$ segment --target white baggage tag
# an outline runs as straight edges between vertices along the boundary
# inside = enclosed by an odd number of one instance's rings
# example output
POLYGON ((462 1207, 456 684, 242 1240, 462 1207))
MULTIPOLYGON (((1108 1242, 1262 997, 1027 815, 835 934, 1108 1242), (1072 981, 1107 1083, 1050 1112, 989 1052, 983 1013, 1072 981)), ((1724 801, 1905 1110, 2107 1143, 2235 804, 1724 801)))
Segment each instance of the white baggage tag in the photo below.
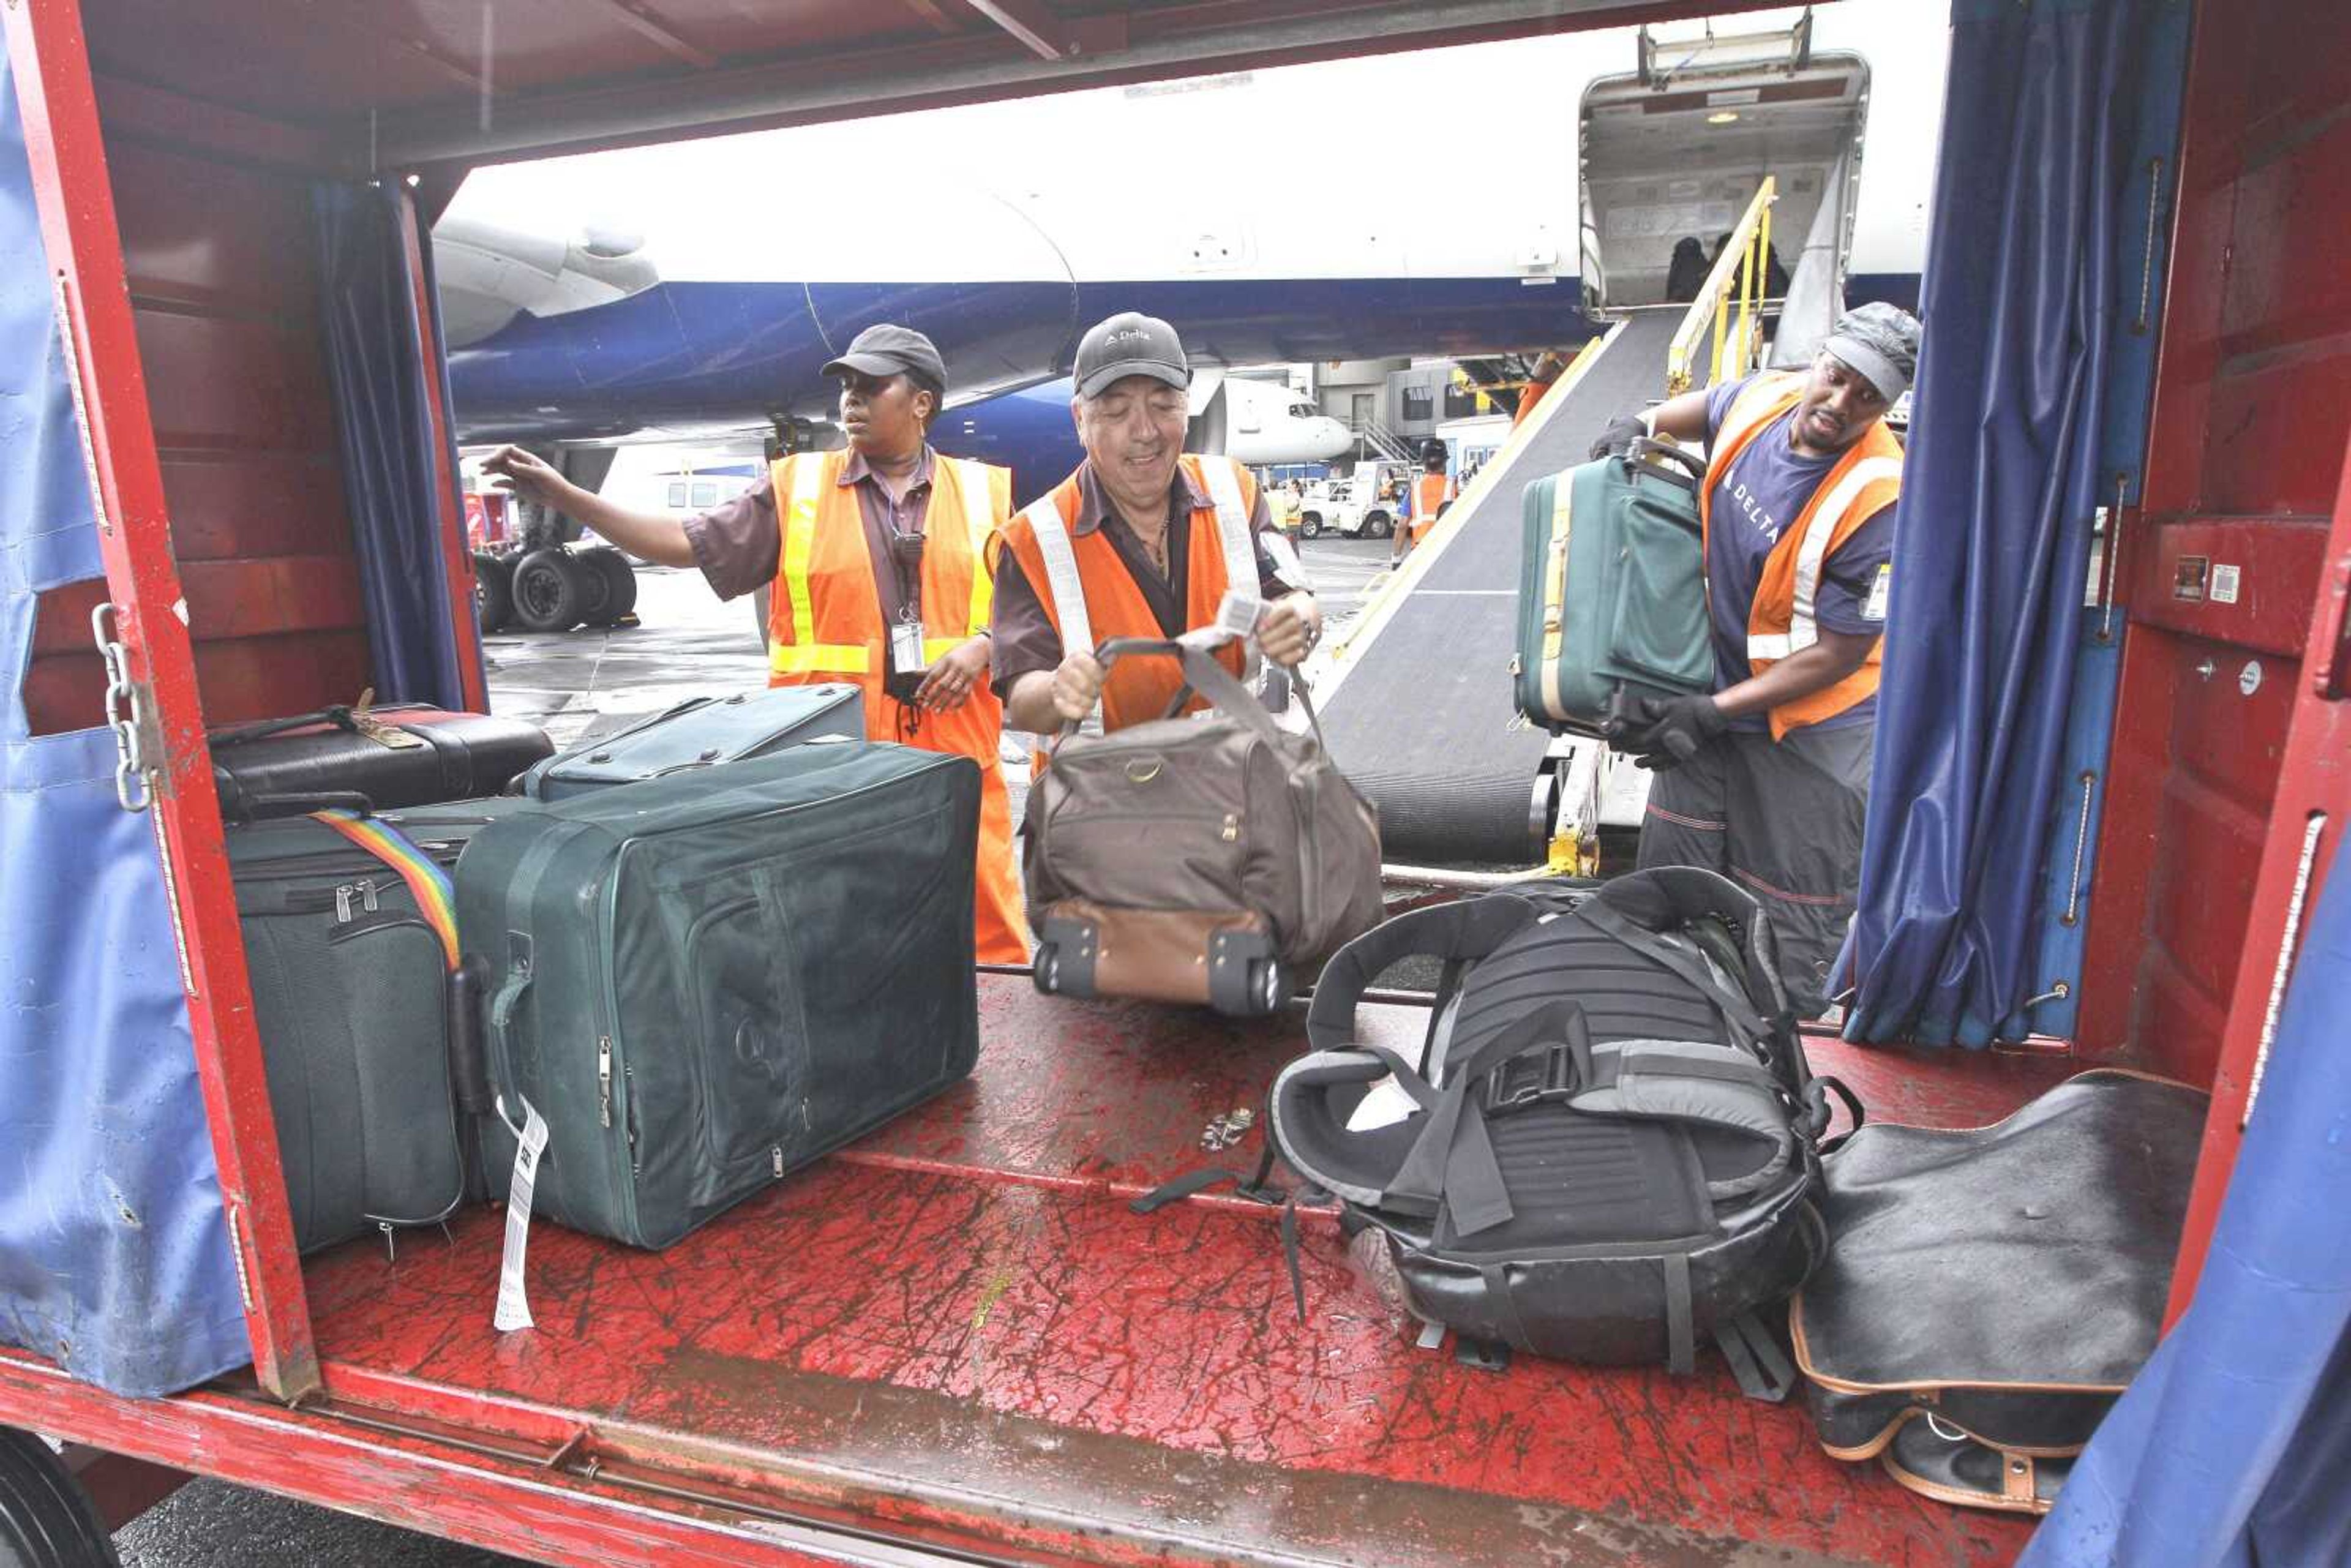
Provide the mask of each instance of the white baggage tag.
POLYGON ((507 1227, 493 1328, 501 1333, 536 1326, 527 1302, 524 1270, 536 1169, 549 1135, 548 1124, 528 1100, 518 1096, 526 1119, 518 1134, 518 1145, 507 1200, 507 1227))
POLYGON ((896 673, 908 674, 924 673, 929 667, 924 653, 924 629, 920 623, 901 621, 891 627, 891 665, 896 673))

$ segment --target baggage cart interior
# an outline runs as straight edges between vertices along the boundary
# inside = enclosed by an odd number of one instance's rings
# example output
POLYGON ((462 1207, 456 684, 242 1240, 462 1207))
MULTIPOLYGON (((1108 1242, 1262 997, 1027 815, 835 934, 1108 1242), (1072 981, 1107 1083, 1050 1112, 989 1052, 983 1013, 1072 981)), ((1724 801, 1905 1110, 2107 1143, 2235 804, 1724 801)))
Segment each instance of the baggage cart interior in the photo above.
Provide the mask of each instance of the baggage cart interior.
MULTIPOLYGON (((1744 7, 1536 3, 1050 5, 1033 0, 779 7, 527 0, 488 7, 8 0, 7 61, 77 411, 66 491, 91 489, 103 579, 9 578, 28 655, 6 740, 29 759, 47 738, 93 734, 128 804, 106 831, 136 874, 90 896, 146 902, 152 961, 180 1001, 196 1186, 216 1181, 218 1213, 175 1267, 214 1293, 251 1362, 160 1399, 99 1387, 67 1335, 0 1350, 0 1422, 100 1451, 91 1491, 120 1499, 167 1469, 225 1478, 549 1563, 1990 1563, 2022 1549, 2029 1521, 1942 1508, 1819 1452, 1801 1408, 1748 1402, 1712 1360, 1694 1378, 1517 1360, 1499 1375, 1416 1347, 1360 1273, 1329 1210, 1303 1210, 1306 1322, 1292 1314, 1273 1208, 1214 1193, 1138 1217, 1128 1200, 1202 1163, 1201 1129, 1258 1098, 1301 1039, 1294 1018, 1241 1023, 1153 1007, 1047 999, 1018 971, 982 974, 980 1066, 969 1082, 656 1254, 538 1226, 529 1269, 536 1330, 492 1331, 503 1216, 467 1208, 437 1234, 295 1253, 204 731, 417 685, 485 707, 465 528, 423 252, 430 221, 470 163, 1035 91, 1744 7), (352 472, 355 426, 375 420, 406 486, 371 493, 352 472), (371 297, 398 320, 330 354, 332 301, 371 297), (400 550, 413 593, 388 602, 362 559, 400 550)), ((2212 1108, 2173 1304, 2185 1307, 2234 1163, 2248 1100, 2347 789, 2351 507, 2344 498, 2346 275, 2324 265, 2351 213, 2351 34, 2287 0, 2196 5, 2177 144, 2150 172, 2140 331, 2158 347, 2147 457, 2105 525, 2119 692, 2095 844, 2072 1034, 1987 1051, 1810 1044, 1883 1120, 1955 1127, 1991 1122, 2084 1066, 2122 1063, 2211 1088, 2212 1108), (2205 591, 2220 560, 2244 563, 2242 598, 2205 591)), ((31 1177, 78 1196, 100 1178, 102 1135, 44 1145, 31 1177)), ((121 1343, 202 1339, 201 1323, 130 1318, 153 1281, 92 1268, 120 1295, 121 1343)), ((1384 1043, 1416 1042, 1426 1008, 1402 996, 1374 1010, 1384 1043)), ((96 967, 105 948, 62 946, 51 960, 96 967)))

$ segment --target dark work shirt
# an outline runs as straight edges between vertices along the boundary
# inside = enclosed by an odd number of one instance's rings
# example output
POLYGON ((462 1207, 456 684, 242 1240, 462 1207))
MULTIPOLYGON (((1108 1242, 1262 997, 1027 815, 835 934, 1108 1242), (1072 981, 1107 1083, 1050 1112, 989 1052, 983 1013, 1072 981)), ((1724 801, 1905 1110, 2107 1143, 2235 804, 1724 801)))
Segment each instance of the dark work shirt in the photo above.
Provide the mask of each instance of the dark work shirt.
MULTIPOLYGON (((1792 410, 1760 429, 1732 465, 1712 494, 1706 565, 1718 690, 1727 689, 1752 675, 1746 641, 1751 609, 1767 559, 1842 455, 1809 456, 1795 452, 1789 443, 1792 410)), ((1814 598, 1814 622, 1826 630, 1846 634, 1882 634, 1887 591, 1879 580, 1890 559, 1896 508, 1887 505, 1865 521, 1825 559, 1814 598)), ((1751 379, 1710 388, 1708 402, 1708 435, 1709 447, 1738 395, 1751 379)), ((1874 718, 1876 699, 1871 695, 1813 727, 1827 729, 1874 718)), ((1731 720, 1732 728, 1768 731, 1768 716, 1760 713, 1731 720)))
MULTIPOLYGON (((1129 572, 1164 634, 1172 638, 1191 628, 1187 620, 1189 550, 1193 511, 1213 507, 1213 498, 1179 465, 1170 488, 1166 540, 1170 570, 1161 574, 1142 539, 1117 511, 1089 462, 1081 463, 1075 476, 1081 503, 1071 533, 1080 537, 1100 528, 1129 572)), ((1002 551, 995 583, 992 683, 1000 698, 1022 674, 1056 669, 1065 654, 1060 634, 1013 551, 1002 551)), ((1307 586, 1287 541, 1272 530, 1267 497, 1260 486, 1250 517, 1259 596, 1271 600, 1307 586)))
MULTIPOLYGON (((780 535, 770 466, 753 487, 718 507, 685 519, 683 525, 697 565, 718 597, 730 600, 771 583, 780 566, 780 535)), ((838 481, 842 487, 855 486, 885 625, 902 619, 910 595, 919 596, 918 573, 896 570, 892 535, 921 533, 931 497, 935 454, 925 444, 904 493, 894 500, 862 454, 851 449, 838 481)))

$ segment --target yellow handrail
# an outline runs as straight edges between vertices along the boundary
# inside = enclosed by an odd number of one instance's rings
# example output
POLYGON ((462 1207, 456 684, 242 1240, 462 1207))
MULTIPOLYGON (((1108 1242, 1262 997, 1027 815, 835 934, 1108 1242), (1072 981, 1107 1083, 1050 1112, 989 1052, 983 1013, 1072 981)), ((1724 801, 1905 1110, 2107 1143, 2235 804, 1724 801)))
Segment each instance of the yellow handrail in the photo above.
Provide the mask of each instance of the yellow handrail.
POLYGON ((1722 244, 1705 283, 1673 339, 1668 352, 1667 392, 1669 397, 1691 390, 1693 359, 1710 316, 1713 329, 1708 384, 1747 373, 1760 353, 1771 207, 1776 200, 1776 179, 1766 176, 1737 225, 1722 244), (1736 326, 1732 327, 1729 306, 1734 293, 1740 300, 1736 326))

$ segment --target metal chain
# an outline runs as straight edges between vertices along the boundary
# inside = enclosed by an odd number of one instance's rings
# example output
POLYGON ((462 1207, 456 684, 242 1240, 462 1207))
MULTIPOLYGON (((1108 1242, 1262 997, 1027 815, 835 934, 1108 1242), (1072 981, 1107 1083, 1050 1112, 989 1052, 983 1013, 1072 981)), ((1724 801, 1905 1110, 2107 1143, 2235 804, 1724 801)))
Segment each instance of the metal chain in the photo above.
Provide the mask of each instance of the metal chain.
POLYGON ((117 614, 112 602, 101 602, 93 609, 91 619, 93 636, 103 661, 108 682, 105 696, 105 719, 115 738, 118 759, 115 774, 117 799, 123 810, 136 814, 147 810, 152 800, 152 770, 142 754, 141 737, 144 718, 140 690, 129 678, 127 656, 119 637, 110 634, 109 620, 117 614))

